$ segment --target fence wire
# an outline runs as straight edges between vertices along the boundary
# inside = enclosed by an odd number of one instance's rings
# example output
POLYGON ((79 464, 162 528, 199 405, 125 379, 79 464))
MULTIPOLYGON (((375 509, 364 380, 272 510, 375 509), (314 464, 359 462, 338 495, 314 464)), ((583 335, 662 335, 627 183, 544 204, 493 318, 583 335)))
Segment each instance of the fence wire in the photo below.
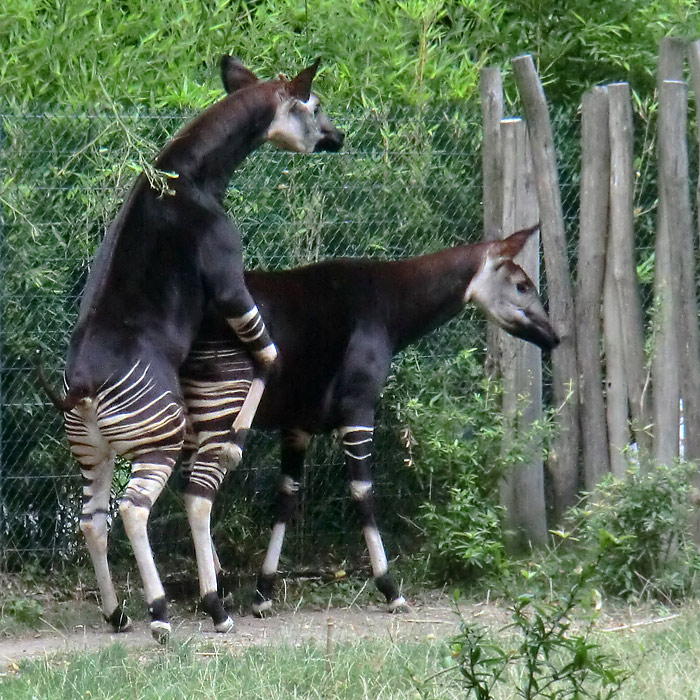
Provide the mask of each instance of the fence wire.
MULTIPOLYGON (((56 386, 91 256, 136 173, 184 122, 188 115, 94 114, 6 114, 2 114, 2 236, 0 254, 3 276, 0 291, 2 348, 0 358, 0 570, 17 571, 28 565, 55 568, 78 566, 85 556, 78 528, 81 488, 79 473, 68 452, 60 419, 36 384, 34 367, 38 350, 56 386)), ((226 202, 244 237, 247 268, 286 268, 334 256, 404 257, 482 238, 480 119, 476 110, 446 109, 339 115, 335 122, 346 131, 345 147, 339 154, 291 155, 265 147, 252 155, 235 175, 226 202)), ((359 560, 364 548, 350 507, 341 456, 330 436, 317 439, 309 457, 300 512, 286 542, 283 566, 298 567, 359 560)), ((254 433, 243 464, 226 481, 214 510, 214 535, 228 565, 253 569, 264 551, 277 475, 278 450, 274 435, 254 433)), ((375 476, 379 520, 390 554, 415 551, 421 540, 408 524, 426 495, 426 487, 406 466, 399 422, 385 401, 378 417, 375 476)), ((187 524, 176 477, 153 510, 151 533, 157 561, 167 570, 191 559, 187 524)), ((439 359, 455 354, 466 345, 483 346, 484 322, 467 312, 418 344, 411 357, 424 372, 438 371, 439 359)), ((554 118, 567 229, 573 241, 578 204, 578 118, 565 111, 554 118)), ((131 556, 119 519, 114 519, 110 555, 117 560, 131 556)), ((121 464, 115 475, 115 493, 127 481, 128 465, 121 464)))

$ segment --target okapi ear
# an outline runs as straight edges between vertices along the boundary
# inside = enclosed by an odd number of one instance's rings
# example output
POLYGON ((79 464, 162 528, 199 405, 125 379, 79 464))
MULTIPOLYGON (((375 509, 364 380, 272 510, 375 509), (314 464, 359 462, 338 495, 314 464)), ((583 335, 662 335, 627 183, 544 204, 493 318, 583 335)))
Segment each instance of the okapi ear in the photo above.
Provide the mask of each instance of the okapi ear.
POLYGON ((287 89, 290 95, 304 102, 308 101, 311 91, 311 85, 320 64, 320 58, 317 58, 315 62, 300 72, 293 80, 288 83, 287 89))
POLYGON ((258 81, 258 79, 253 72, 246 68, 240 60, 232 56, 226 55, 221 56, 221 69, 222 79, 226 92, 230 94, 258 81))
POLYGON ((514 233, 505 239, 498 241, 493 244, 493 248, 489 251, 491 256, 498 258, 512 259, 520 252, 531 235, 539 230, 540 226, 539 222, 532 227, 520 230, 514 233))

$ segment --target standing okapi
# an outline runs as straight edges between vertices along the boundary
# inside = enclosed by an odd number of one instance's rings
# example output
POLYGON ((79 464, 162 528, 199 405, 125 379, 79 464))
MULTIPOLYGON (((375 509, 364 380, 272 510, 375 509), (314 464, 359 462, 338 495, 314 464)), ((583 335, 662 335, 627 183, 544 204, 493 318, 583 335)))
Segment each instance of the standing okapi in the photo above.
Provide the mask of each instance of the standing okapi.
MULTIPOLYGON (((342 442, 352 498, 356 502, 376 584, 392 611, 406 603, 389 574, 383 545, 375 520, 372 498, 371 461, 375 409, 394 354, 457 314, 469 302, 475 303, 488 317, 511 334, 549 351, 560 342, 538 297, 534 284, 512 259, 538 227, 516 232, 505 240, 464 245, 405 260, 335 259, 287 271, 246 273, 246 282, 263 314, 280 353, 280 361, 253 422, 257 427, 282 430, 281 477, 272 536, 258 581, 254 611, 260 615, 269 609, 286 526, 295 509, 306 454, 312 435, 337 430, 342 442)), ((189 448, 196 452, 185 471, 186 487, 190 515, 202 592, 216 590, 216 557, 210 537, 211 501, 224 476, 217 453, 228 442, 231 419, 236 415, 255 373, 247 354, 219 313, 211 308, 180 375, 190 423, 189 448)))
MULTIPOLYGON (((193 119, 168 143, 155 160, 155 168, 169 173, 171 193, 158 192, 141 174, 109 228, 92 264, 69 346, 65 372, 65 397, 53 399, 63 413, 70 447, 81 468, 83 479, 83 505, 80 523, 94 565, 105 617, 116 632, 131 626, 118 601, 107 562, 108 518, 115 455, 122 455, 132 461, 132 474, 118 505, 141 574, 154 638, 164 642, 170 631, 164 593, 149 542, 147 528, 150 511, 163 488, 182 449, 185 432, 185 413, 178 373, 191 348, 208 303, 213 305, 253 360, 253 377, 224 449, 223 462, 235 465, 241 454, 242 445, 277 353, 244 280, 240 234, 223 209, 222 199, 235 167, 263 142, 270 141, 288 150, 305 153, 339 149, 344 137, 320 111, 318 97, 310 92, 318 61, 290 81, 284 79, 262 82, 238 60, 225 55, 221 62, 223 82, 228 95, 193 119)), ((227 631, 234 624, 221 605, 214 588, 204 594, 204 606, 215 618, 217 631, 227 631)))

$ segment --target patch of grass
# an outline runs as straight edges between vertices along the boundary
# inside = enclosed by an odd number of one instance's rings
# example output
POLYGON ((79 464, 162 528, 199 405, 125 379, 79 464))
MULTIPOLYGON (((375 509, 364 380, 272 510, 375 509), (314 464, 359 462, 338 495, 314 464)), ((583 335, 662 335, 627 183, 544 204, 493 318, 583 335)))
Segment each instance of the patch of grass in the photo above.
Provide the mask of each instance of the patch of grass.
MULTIPOLYGON (((237 698, 268 700, 296 699, 352 700, 448 700, 469 698, 447 643, 427 640, 413 643, 395 643, 385 638, 338 644, 329 663, 323 647, 309 642, 298 646, 268 646, 242 650, 224 642, 192 639, 164 649, 154 646, 135 652, 117 643, 99 652, 64 655, 21 663, 19 671, 0 679, 0 696, 5 700, 176 700, 233 700, 237 698)), ((596 631, 594 637, 602 652, 618 658, 630 675, 615 700, 700 700, 700 685, 697 680, 697 651, 700 647, 700 607, 684 608, 677 618, 657 624, 638 624, 618 631, 596 631)), ((513 697, 511 688, 503 686, 492 697, 507 700, 513 697)))
POLYGON ((698 679, 698 650, 700 646, 700 608, 685 609, 675 620, 658 624, 641 625, 615 632, 601 633, 598 640, 604 650, 621 658, 631 674, 619 696, 619 700, 700 700, 700 683, 698 679))
MULTIPOLYGON (((165 649, 153 648, 137 653, 129 652, 123 645, 115 644, 100 652, 24 663, 16 675, 0 681, 0 696, 5 700, 27 700, 35 698, 58 700, 168 700, 183 699, 192 700, 245 698, 249 700, 275 700, 285 698, 321 698, 332 700, 385 697, 400 700, 417 698, 412 674, 425 676, 442 663, 445 647, 441 644, 393 644, 387 641, 337 645, 333 660, 329 663, 322 648, 311 643, 296 647, 264 647, 239 651, 234 648, 191 641, 165 649)), ((441 698, 459 697, 458 677, 442 678, 437 686, 441 698)))

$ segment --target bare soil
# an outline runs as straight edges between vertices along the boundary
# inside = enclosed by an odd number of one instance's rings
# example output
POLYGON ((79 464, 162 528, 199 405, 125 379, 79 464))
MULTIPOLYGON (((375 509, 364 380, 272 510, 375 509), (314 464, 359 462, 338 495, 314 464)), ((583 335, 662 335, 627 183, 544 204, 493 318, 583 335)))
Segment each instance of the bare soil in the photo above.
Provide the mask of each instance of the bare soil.
MULTIPOLYGON (((420 641, 428 639, 449 639, 458 632, 461 620, 476 620, 486 626, 498 629, 509 623, 510 617, 506 605, 492 602, 460 602, 458 611, 452 599, 444 593, 433 592, 411 602, 403 613, 388 614, 382 605, 337 607, 324 610, 284 609, 262 620, 251 615, 234 615, 236 625, 233 631, 225 635, 215 633, 209 618, 172 607, 173 640, 184 641, 193 638, 216 644, 217 649, 241 650, 255 646, 299 645, 311 641, 326 645, 329 633, 334 642, 340 643, 363 639, 388 639, 392 641, 420 641)), ((61 630, 47 624, 38 630, 0 638, 0 674, 12 672, 18 662, 29 658, 44 657, 59 653, 97 650, 117 642, 133 649, 156 647, 146 620, 135 621, 131 631, 124 634, 110 634, 105 623, 80 624, 71 629, 61 630)), ((597 628, 607 632, 634 631, 640 626, 663 624, 684 614, 683 610, 661 610, 656 606, 620 607, 603 610, 597 620, 597 628)))
MULTIPOLYGON (((325 644, 330 633, 336 643, 368 638, 376 639, 383 637, 396 641, 419 641, 428 638, 450 638, 459 630, 460 618, 454 604, 446 595, 433 594, 420 601, 415 601, 402 613, 388 614, 382 606, 333 608, 326 610, 284 610, 262 620, 251 615, 235 616, 236 625, 233 631, 225 635, 214 633, 210 618, 196 617, 191 614, 172 615, 173 639, 183 641, 192 637, 213 642, 230 649, 269 645, 300 644, 311 641, 325 644)), ((46 625, 34 633, 24 633, 17 637, 0 638, 0 672, 10 669, 21 660, 64 652, 93 651, 117 642, 132 648, 140 648, 157 645, 150 635, 148 621, 135 621, 131 631, 123 634, 111 634, 105 624, 78 625, 71 630, 61 630, 46 625)), ((507 611, 496 606, 476 603, 460 604, 461 614, 467 619, 476 617, 486 624, 496 624, 507 621, 507 611)))

